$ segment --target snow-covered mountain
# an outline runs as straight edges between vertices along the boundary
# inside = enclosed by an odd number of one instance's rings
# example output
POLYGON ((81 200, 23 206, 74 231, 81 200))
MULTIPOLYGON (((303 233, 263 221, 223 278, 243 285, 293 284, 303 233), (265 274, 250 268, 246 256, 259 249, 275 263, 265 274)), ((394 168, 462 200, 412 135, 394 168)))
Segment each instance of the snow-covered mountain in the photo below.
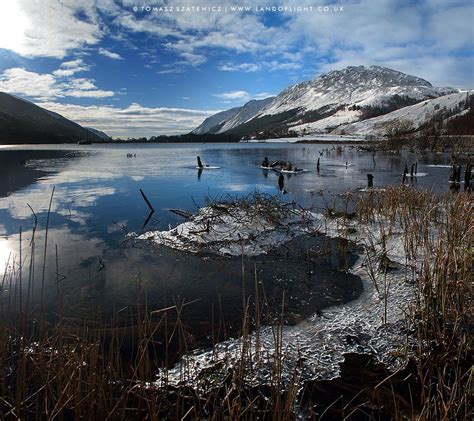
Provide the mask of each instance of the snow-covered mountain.
POLYGON ((221 133, 232 129, 246 122, 252 118, 273 101, 274 97, 270 97, 265 99, 259 100, 253 100, 247 103, 242 107, 239 110, 233 117, 229 119, 223 124, 221 128, 217 133, 221 133))
MULTIPOLYGON (((351 66, 344 69, 332 71, 311 80, 294 85, 284 90, 251 116, 251 112, 245 114, 246 119, 232 120, 238 114, 235 110, 220 122, 220 129, 214 133, 228 132, 242 135, 255 135, 262 132, 281 133, 289 130, 317 132, 326 132, 346 124, 385 114, 394 110, 426 100, 457 92, 453 89, 433 87, 429 82, 423 79, 380 66, 351 66)), ((218 115, 208 118, 212 119, 218 115)))
POLYGON ((433 99, 420 102, 414 105, 408 106, 380 116, 346 125, 334 131, 335 134, 370 135, 382 136, 399 129, 403 131, 415 131, 422 128, 434 120, 442 123, 467 113, 474 99, 474 90, 449 94, 433 99))
POLYGON ((377 66, 351 66, 342 70, 332 71, 313 80, 301 83, 290 87, 281 92, 270 105, 260 112, 259 116, 272 115, 285 112, 290 110, 301 109, 307 111, 318 110, 324 107, 331 107, 336 108, 342 105, 375 106, 382 106, 395 95, 417 101, 427 98, 432 98, 452 92, 454 90, 447 88, 435 88, 426 80, 383 67, 377 66))
POLYGON ((2 92, 0 92, 0 144, 47 143, 75 143, 86 138, 94 142, 103 142, 108 136, 101 132, 99 133, 94 130, 88 130, 73 121, 69 120, 58 114, 40 107, 28 101, 13 95, 2 92))
POLYGON ((231 109, 220 112, 209 117, 204 120, 197 128, 192 131, 192 133, 197 134, 203 134, 208 133, 215 134, 217 129, 218 131, 226 121, 234 117, 239 111, 243 107, 236 107, 231 109))
POLYGON ((241 107, 236 107, 216 114, 209 117, 199 126, 191 133, 197 134, 212 133, 210 134, 222 133, 240 125, 252 118, 257 114, 272 101, 274 97, 270 97, 262 100, 251 100, 241 107))

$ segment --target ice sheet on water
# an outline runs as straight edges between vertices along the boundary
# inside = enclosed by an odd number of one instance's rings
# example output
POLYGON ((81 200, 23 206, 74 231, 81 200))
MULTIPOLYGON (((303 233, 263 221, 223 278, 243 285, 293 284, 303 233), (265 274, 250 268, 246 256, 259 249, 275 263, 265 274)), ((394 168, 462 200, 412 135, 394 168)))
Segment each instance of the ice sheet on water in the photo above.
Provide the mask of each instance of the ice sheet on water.
MULTIPOLYGON (((281 332, 283 363, 283 380, 290 381, 296 370, 303 380, 331 378, 339 374, 339 365, 347 352, 356 352, 369 354, 393 368, 404 361, 396 356, 408 341, 403 317, 414 295, 413 285, 408 280, 403 236, 395 230, 384 242, 387 256, 391 261, 399 265, 399 269, 388 272, 383 285, 389 286, 388 293, 384 297, 382 285, 377 290, 368 275, 364 263, 365 256, 361 254, 358 261, 350 271, 361 277, 364 282, 364 293, 357 299, 347 304, 332 307, 310 317, 296 326, 283 326, 281 332)), ((197 350, 183 357, 180 363, 167 373, 161 373, 171 383, 189 382, 194 387, 209 387, 208 373, 212 372, 213 379, 218 380, 224 378, 228 369, 238 365, 243 351, 254 356, 259 352, 260 360, 258 367, 248 371, 248 382, 258 384, 272 382, 273 366, 277 352, 275 345, 275 326, 262 326, 258 333, 259 346, 257 351, 257 333, 252 333, 245 345, 242 338, 228 340, 220 343, 210 350, 197 350)), ((333 237, 340 236, 340 221, 331 218, 321 223, 323 215, 310 214, 318 221, 319 229, 327 235, 333 237)), ((348 235, 350 239, 360 243, 372 235, 377 245, 380 239, 371 226, 358 224, 356 234, 348 235)), ((159 375, 157 385, 161 384, 162 379, 159 375)))

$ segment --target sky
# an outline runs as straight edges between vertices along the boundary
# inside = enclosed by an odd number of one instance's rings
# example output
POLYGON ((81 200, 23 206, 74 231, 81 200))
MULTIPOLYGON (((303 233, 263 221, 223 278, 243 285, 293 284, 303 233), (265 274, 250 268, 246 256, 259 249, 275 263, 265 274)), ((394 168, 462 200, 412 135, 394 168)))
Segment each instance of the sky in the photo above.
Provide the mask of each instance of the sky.
POLYGON ((22 97, 84 125, 102 130, 114 137, 138 137, 189 132, 209 116, 221 110, 243 105, 247 101, 275 95, 288 86, 349 65, 381 65, 426 79, 434 85, 458 88, 474 88, 474 3, 469 0, 378 0, 315 1, 299 0, 219 0, 120 0, 1 0, 0 5, 0 90, 22 97))

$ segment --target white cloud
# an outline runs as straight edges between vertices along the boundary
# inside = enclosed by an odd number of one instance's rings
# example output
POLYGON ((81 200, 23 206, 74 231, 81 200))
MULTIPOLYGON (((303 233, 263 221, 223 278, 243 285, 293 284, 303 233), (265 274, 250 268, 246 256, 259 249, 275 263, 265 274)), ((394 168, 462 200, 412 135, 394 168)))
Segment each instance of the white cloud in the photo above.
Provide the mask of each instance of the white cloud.
POLYGON ((104 48, 99 48, 98 53, 106 57, 110 58, 114 60, 120 60, 124 58, 117 53, 111 51, 104 48))
POLYGON ((213 94, 214 97, 221 99, 223 103, 238 102, 247 102, 252 99, 263 99, 272 96, 272 94, 265 92, 260 93, 252 95, 246 91, 240 90, 225 92, 221 93, 213 94))
POLYGON ((60 68, 52 72, 53 75, 60 77, 68 77, 73 75, 76 73, 89 71, 91 67, 85 64, 82 59, 77 59, 71 61, 63 62, 60 66, 60 68))
MULTIPOLYGON (((133 13, 133 6, 142 6, 135 0, 123 0, 119 2, 108 0, 5 0, 0 3, 0 46, 26 57, 48 57, 63 58, 78 51, 104 44, 103 39, 107 37, 130 48, 135 48, 131 33, 153 38, 158 42, 150 50, 155 57, 164 49, 179 56, 172 67, 160 67, 158 74, 179 73, 187 66, 199 67, 211 57, 218 57, 221 49, 234 54, 233 62, 219 64, 219 68, 224 71, 254 72, 259 70, 272 71, 298 71, 300 78, 309 69, 318 72, 331 68, 340 68, 347 64, 377 64, 395 68, 415 75, 421 69, 421 75, 435 84, 470 87, 474 83, 472 73, 473 61, 472 38, 473 4, 465 0, 422 0, 414 2, 356 0, 340 2, 346 11, 339 13, 300 13, 286 14, 277 24, 260 13, 133 13), (245 63, 239 60, 245 53, 245 63)), ((61 67, 54 72, 54 77, 70 77, 83 70, 78 63, 72 67, 61 67)), ((271 0, 269 5, 300 6, 304 4, 315 5, 308 0, 271 0)), ((98 53, 113 59, 120 59, 120 55, 106 48, 95 47, 98 53)), ((166 0, 166 6, 184 5, 182 0, 166 0)), ((235 4, 235 0, 222 0, 219 4, 224 7, 235 4)), ((255 1, 241 0, 238 5, 255 6, 255 1)))
POLYGON ((125 108, 109 106, 84 106, 69 104, 65 104, 49 101, 37 102, 37 105, 58 113, 82 125, 99 129, 114 137, 136 137, 188 133, 199 125, 208 117, 221 110, 200 110, 162 107, 154 108, 144 107, 136 102, 125 108))
POLYGON ((251 96, 248 92, 240 90, 241 91, 234 91, 215 94, 212 96, 214 96, 225 101, 248 101, 251 97, 251 96))
POLYGON ((218 69, 224 71, 239 72, 253 72, 261 70, 262 68, 261 64, 257 63, 242 63, 238 64, 230 63, 226 63, 219 65, 218 69))
POLYGON ((472 39, 473 35, 472 24, 474 10, 473 6, 460 1, 442 2, 427 0, 413 3, 390 0, 375 2, 367 0, 360 1, 346 5, 344 13, 315 14, 296 14, 289 23, 290 31, 299 33, 303 38, 308 49, 313 48, 315 57, 324 57, 327 64, 321 66, 315 61, 315 68, 321 72, 350 65, 367 64, 375 64, 394 68, 401 71, 423 77, 436 85, 450 85, 456 87, 470 87, 474 82, 472 73, 473 61, 472 39))
POLYGON ((21 94, 32 97, 42 97, 49 98, 59 96, 61 96, 61 90, 57 85, 54 75, 48 74, 40 74, 28 71, 21 68, 11 68, 4 71, 0 76, 0 91, 4 91, 8 93, 21 94))
POLYGON ((0 91, 10 93, 23 95, 34 98, 41 98, 74 97, 105 98, 113 96, 115 92, 98 89, 93 79, 85 78, 64 77, 69 75, 51 73, 53 74, 41 74, 28 71, 22 68, 11 68, 4 71, 0 76, 0 91))
POLYGON ((76 50, 85 46, 97 44, 103 35, 99 25, 95 3, 91 0, 64 0, 60 1, 47 0, 43 1, 29 0, 8 0, 0 2, 0 48, 7 49, 26 57, 48 57, 63 58, 71 51, 76 50), (79 14, 83 15, 83 19, 78 18, 79 14))
MULTIPOLYGON (((251 72, 262 70, 298 71, 302 75, 312 65, 313 72, 320 72, 332 67, 340 68, 347 64, 355 65, 365 63, 389 66, 414 74, 421 68, 428 79, 438 85, 473 85, 472 70, 473 63, 472 36, 473 6, 466 1, 458 0, 449 1, 423 0, 416 2, 401 2, 393 0, 382 0, 375 3, 369 0, 342 2, 344 13, 299 13, 287 14, 282 24, 274 25, 263 19, 260 13, 151 13, 117 18, 116 24, 129 31, 148 34, 159 38, 168 37, 166 48, 180 55, 184 63, 193 66, 198 66, 221 49, 239 53, 251 54, 255 61, 221 63, 218 67, 222 71, 251 72), (452 73, 446 73, 441 81, 438 77, 447 62, 456 62, 457 66, 448 65, 452 73), (302 68, 305 61, 308 67, 302 68)), ((270 5, 300 6, 304 4, 315 6, 311 2, 298 0, 273 0, 270 5)), ((219 5, 226 6, 233 4, 233 0, 223 0, 219 5)), ((183 3, 177 0, 171 0, 166 3, 171 6, 183 3)), ((251 1, 241 0, 242 5, 255 5, 251 1)), ((130 7, 136 4, 131 0, 123 3, 130 7)), ((162 73, 171 72, 163 68, 162 73)))
POLYGON ((245 62, 237 64, 233 63, 223 63, 218 66, 219 70, 225 71, 240 72, 254 72, 259 71, 264 69, 269 71, 286 70, 298 70, 302 68, 301 64, 294 62, 280 62, 276 60, 270 61, 259 61, 255 63, 245 62))
MULTIPOLYGON (((165 48, 181 56, 185 64, 197 66, 205 62, 214 49, 222 49, 240 53, 257 53, 265 55, 276 54, 280 55, 291 50, 295 40, 295 35, 288 31, 285 24, 278 26, 270 26, 263 23, 259 14, 230 12, 214 13, 151 13, 143 15, 128 15, 118 14, 113 22, 124 30, 139 33, 144 33, 160 38, 173 39, 165 44, 165 48)), ((172 0, 167 2, 168 6, 182 6, 182 1, 172 0)), ((232 0, 224 0, 219 3, 220 6, 232 6, 232 0)), ((125 1, 124 5, 130 8, 137 5, 132 1, 125 1)), ((251 4, 251 2, 244 1, 240 3, 251 4)))
POLYGON ((65 62, 62 63, 60 67, 63 68, 75 68, 79 67, 84 66, 84 63, 82 59, 80 58, 77 59, 65 62))

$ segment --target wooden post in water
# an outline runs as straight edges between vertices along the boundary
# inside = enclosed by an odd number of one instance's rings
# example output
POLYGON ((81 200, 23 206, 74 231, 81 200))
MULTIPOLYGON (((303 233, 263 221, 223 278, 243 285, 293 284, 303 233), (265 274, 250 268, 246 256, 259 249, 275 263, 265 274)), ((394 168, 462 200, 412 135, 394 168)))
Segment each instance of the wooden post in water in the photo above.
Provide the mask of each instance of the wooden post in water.
POLYGON ((455 182, 456 174, 456 166, 453 164, 452 166, 450 175, 449 180, 450 183, 454 183, 455 182))
POLYGON ((460 184, 461 182, 461 178, 462 166, 460 165, 458 165, 456 171, 456 182, 460 184))
POLYGON ((470 164, 467 164, 464 175, 465 182, 464 186, 464 190, 467 191, 471 191, 471 184, 472 168, 472 164, 468 163, 470 164))
POLYGON ((462 166, 460 165, 453 164, 452 167, 450 177, 449 176, 450 189, 454 191, 459 191, 461 178, 461 174, 462 166))
POLYGON ((402 178, 401 184, 404 185, 406 182, 406 178, 408 173, 408 169, 406 165, 405 167, 402 178))
POLYGON ((279 189, 282 193, 283 192, 284 186, 284 175, 280 173, 278 180, 278 183, 279 189))
POLYGON ((320 158, 318 158, 317 163, 317 171, 319 174, 320 170, 320 158))
POLYGON ((367 174, 367 181, 368 183, 367 187, 368 189, 373 188, 373 181, 374 177, 371 173, 367 174))

